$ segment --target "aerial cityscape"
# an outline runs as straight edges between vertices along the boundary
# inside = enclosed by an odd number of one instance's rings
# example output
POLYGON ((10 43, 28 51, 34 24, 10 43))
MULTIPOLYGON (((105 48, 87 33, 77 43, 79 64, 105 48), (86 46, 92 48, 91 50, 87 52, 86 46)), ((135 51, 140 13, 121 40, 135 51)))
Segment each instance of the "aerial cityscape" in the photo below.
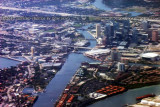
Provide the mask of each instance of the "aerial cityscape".
POLYGON ((73 0, 17 0, 1 0, 0 3, 0 107, 160 107, 160 25, 160 0, 73 0))

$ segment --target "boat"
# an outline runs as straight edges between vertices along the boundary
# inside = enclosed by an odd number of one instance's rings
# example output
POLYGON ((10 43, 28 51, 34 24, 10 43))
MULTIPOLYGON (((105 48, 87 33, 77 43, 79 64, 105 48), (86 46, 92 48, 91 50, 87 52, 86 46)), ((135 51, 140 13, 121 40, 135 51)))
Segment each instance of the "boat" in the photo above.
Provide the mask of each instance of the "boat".
POLYGON ((136 96, 136 100, 142 100, 144 98, 151 97, 155 97, 155 94, 148 94, 143 96, 137 97, 136 96))

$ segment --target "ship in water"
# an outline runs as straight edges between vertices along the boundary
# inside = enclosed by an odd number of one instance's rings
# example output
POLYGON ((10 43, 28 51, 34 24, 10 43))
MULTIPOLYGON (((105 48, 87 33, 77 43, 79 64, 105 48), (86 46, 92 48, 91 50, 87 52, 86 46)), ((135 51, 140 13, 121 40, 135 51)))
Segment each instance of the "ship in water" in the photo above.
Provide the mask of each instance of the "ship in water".
POLYGON ((136 96, 136 100, 142 100, 144 98, 151 97, 155 97, 155 94, 148 94, 143 96, 137 97, 136 96))

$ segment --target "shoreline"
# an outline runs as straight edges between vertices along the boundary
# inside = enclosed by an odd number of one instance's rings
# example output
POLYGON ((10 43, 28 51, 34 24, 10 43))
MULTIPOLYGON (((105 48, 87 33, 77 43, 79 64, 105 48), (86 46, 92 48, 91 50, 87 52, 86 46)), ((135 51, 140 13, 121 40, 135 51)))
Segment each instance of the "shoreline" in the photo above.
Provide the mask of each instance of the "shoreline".
MULTIPOLYGON (((108 95, 104 97, 98 99, 88 98, 86 99, 82 102, 80 103, 83 103, 78 106, 81 107, 88 106, 95 103, 99 101, 102 101, 104 99, 110 98, 110 97, 125 93, 129 91, 135 90, 147 87, 158 86, 160 85, 158 80, 157 82, 153 82, 142 84, 135 84, 135 86, 129 88, 129 86, 126 86, 122 85, 122 87, 125 87, 125 90, 120 92, 115 93, 111 95, 108 95)), ((59 97, 55 104, 53 105, 57 107, 59 107, 56 105, 60 102, 61 102, 62 99, 64 94, 73 95, 75 95, 80 94, 78 90, 78 93, 76 93, 72 94, 70 91, 74 86, 78 86, 76 85, 80 83, 83 81, 78 81, 78 83, 72 84, 74 81, 75 83, 74 79, 76 79, 78 73, 80 68, 76 71, 76 72, 72 77, 70 81, 66 86, 62 93, 59 97), (68 88, 69 87, 71 88, 68 88)), ((67 98, 70 96, 67 96, 66 99, 65 98, 63 104, 67 104, 66 101, 67 103, 67 98)), ((83 88, 83 85, 79 86, 80 90, 82 86, 83 88)), ((85 81, 87 82, 83 84, 88 84, 86 83, 90 81, 85 81)), ((109 84, 107 85, 113 85, 111 84, 113 83, 109 84)), ((90 79, 89 77, 88 79, 90 79)))

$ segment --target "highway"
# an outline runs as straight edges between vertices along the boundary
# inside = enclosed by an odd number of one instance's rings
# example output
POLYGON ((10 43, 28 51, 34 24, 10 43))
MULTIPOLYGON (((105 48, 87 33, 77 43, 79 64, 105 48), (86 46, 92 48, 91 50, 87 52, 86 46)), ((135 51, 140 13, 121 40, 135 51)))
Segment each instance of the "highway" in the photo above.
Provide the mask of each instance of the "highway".
MULTIPOLYGON (((13 7, 0 6, 0 9, 9 10, 17 11, 21 11, 30 13, 31 12, 36 13, 40 13, 52 15, 67 16, 74 16, 77 17, 75 16, 88 17, 96 17, 98 16, 88 15, 81 15, 66 13, 52 12, 41 10, 29 9, 25 9, 13 7)), ((136 18, 131 18, 131 20, 147 20, 153 22, 160 22, 160 19, 155 19, 153 18, 151 19, 147 17, 141 17, 143 18, 136 17, 138 18, 134 17, 136 18)), ((117 19, 115 18, 120 19, 120 17, 119 17, 113 17, 113 19, 117 19)), ((123 18, 126 20, 127 17, 123 18)), ((112 19, 110 16, 109 19, 111 18, 112 19)), ((122 20, 123 20, 123 19, 121 16, 122 20)), ((130 17, 127 18, 130 19, 130 17)), ((106 18, 107 20, 107 17, 106 18)))
MULTIPOLYGON (((38 13, 42 13, 51 15, 55 15, 66 16, 83 16, 83 15, 79 15, 66 13, 52 12, 40 10, 28 9, 24 9, 20 8, 10 7, 0 6, 0 9, 8 10, 19 11, 29 12, 38 13)), ((84 16, 85 16, 86 15, 84 15, 84 16)))

